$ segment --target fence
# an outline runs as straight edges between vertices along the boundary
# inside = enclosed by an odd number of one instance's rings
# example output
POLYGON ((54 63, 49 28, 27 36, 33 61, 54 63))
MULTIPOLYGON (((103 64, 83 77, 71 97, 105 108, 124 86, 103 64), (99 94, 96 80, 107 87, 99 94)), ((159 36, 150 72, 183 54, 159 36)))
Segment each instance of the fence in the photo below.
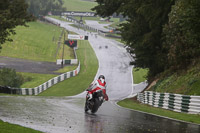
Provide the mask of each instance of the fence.
POLYGON ((191 114, 200 114, 200 96, 196 96, 182 95, 178 94, 164 93, 159 93, 150 91, 146 91, 143 93, 138 93, 137 97, 138 101, 142 102, 142 103, 151 105, 155 107, 158 107, 174 111, 179 112, 183 112, 191 114))

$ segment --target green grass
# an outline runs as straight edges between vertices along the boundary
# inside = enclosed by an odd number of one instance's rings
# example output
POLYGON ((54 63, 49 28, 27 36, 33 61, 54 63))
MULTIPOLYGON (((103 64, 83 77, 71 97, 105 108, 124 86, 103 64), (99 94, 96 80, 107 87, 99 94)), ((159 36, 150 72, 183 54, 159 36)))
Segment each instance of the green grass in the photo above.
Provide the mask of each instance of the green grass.
POLYGON ((148 71, 147 69, 139 69, 133 68, 133 78, 134 82, 133 80, 134 84, 139 84, 137 83, 143 82, 147 79, 146 78, 148 71))
POLYGON ((79 0, 63 0, 64 2, 64 7, 66 7, 67 11, 80 11, 91 12, 92 10, 90 9, 94 7, 98 4, 95 2, 91 2, 79 0))
MULTIPOLYGON (((25 80, 26 78, 26 82, 21 85, 20 88, 31 88, 36 87, 44 83, 50 79, 51 79, 57 76, 58 75, 49 74, 45 74, 31 73, 17 72, 20 74, 24 77, 25 80)), ((72 66, 67 66, 56 71, 54 72, 59 73, 63 73, 74 70, 77 68, 77 65, 70 65, 72 66)))
MULTIPOLYGON (((61 44, 57 54, 56 59, 62 59, 62 55, 64 58, 65 59, 74 59, 75 57, 74 58, 74 53, 73 49, 66 45, 64 45, 64 39, 67 40, 68 34, 66 30, 65 33, 62 38, 61 40, 61 44), (63 50, 63 46, 64 48, 64 53, 63 50), (65 34, 65 39, 64 37, 65 34)), ((72 34, 74 33, 70 32, 68 33, 72 34)))
POLYGON ((178 73, 175 73, 169 76, 160 78, 160 79, 156 84, 156 85, 151 88, 152 91, 161 92, 166 93, 164 92, 173 93, 188 95, 200 95, 200 64, 196 64, 198 65, 193 65, 186 71, 182 71, 178 73))
MULTIPOLYGON (((61 33, 62 29, 54 25, 49 24, 40 22, 32 22, 28 23, 29 27, 18 26, 16 29, 16 35, 11 36, 12 40, 13 38, 13 42, 7 42, 1 46, 3 47, 0 53, 0 56, 6 56, 10 57, 26 59, 40 61, 44 61, 55 62, 56 60, 56 56, 57 42, 61 33)), ((67 52, 65 53, 70 53, 65 55, 65 58, 72 58, 70 54, 73 52, 71 49, 71 52, 67 52)), ((67 50, 70 51, 70 49, 67 50)))
POLYGON ((50 79, 56 76, 57 75, 44 74, 30 73, 26 73, 20 72, 21 75, 26 79, 30 79, 30 81, 28 81, 23 84, 22 84, 21 88, 31 88, 36 87, 44 83, 50 79))
POLYGON ((38 131, 28 128, 23 127, 15 124, 11 124, 6 122, 3 122, 1 119, 0 121, 0 133, 40 133, 42 132, 38 131))
POLYGON ((38 95, 41 96, 69 96, 77 94, 83 92, 90 84, 93 81, 97 71, 98 67, 98 62, 95 54, 92 48, 89 43, 90 42, 83 40, 85 41, 79 41, 78 44, 78 48, 77 53, 78 59, 79 59, 81 64, 81 68, 80 72, 77 76, 73 77, 70 78, 61 82, 60 83, 53 86, 40 94, 38 95))
POLYGON ((72 66, 67 66, 56 71, 55 72, 59 73, 63 73, 74 70, 77 68, 77 65, 70 65, 72 66))
POLYGON ((154 107, 149 105, 143 104, 131 99, 127 99, 123 100, 117 103, 119 104, 119 105, 123 107, 132 109, 145 112, 150 113, 152 113, 158 115, 167 117, 175 119, 189 122, 196 123, 200 124, 200 115, 195 115, 191 114, 181 113, 176 112, 163 109, 154 107))

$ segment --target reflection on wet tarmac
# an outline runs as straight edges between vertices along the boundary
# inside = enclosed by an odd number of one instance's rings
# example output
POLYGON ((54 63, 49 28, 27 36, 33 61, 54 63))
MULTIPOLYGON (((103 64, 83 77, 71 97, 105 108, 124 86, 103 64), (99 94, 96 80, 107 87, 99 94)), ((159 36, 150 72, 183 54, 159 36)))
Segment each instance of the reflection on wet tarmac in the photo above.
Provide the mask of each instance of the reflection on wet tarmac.
POLYGON ((156 116, 135 111, 119 108, 115 105, 112 103, 108 102, 96 113, 98 114, 85 113, 85 130, 83 131, 90 133, 105 133, 110 132, 125 133, 123 132, 138 133, 155 132, 162 133, 199 133, 200 131, 200 127, 199 125, 191 124, 186 123, 169 119, 156 116))
POLYGON ((200 126, 195 124, 190 124, 173 120, 168 119, 131 110, 120 108, 116 106, 114 101, 104 102, 97 112, 93 114, 89 112, 87 113, 84 112, 84 104, 85 100, 84 98, 56 97, 18 97, 12 97, 8 96, 4 97, 0 96, 0 119, 9 122, 32 128, 38 130, 45 132, 55 133, 63 133, 67 132, 74 133, 80 132, 81 133, 125 133, 123 132, 132 133, 144 133, 148 132, 167 133, 200 133, 200 126))
POLYGON ((104 128, 104 122, 100 121, 100 117, 99 119, 98 115, 94 114, 85 113, 85 128, 86 126, 85 130, 86 132, 97 133, 101 133, 105 131, 103 130, 104 128))

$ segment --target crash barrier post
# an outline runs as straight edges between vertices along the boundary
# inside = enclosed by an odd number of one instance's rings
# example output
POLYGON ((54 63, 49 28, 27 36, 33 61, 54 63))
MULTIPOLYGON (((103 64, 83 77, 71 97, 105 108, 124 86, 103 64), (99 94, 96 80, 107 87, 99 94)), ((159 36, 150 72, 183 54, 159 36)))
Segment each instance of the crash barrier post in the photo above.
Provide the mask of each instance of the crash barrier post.
POLYGON ((200 114, 200 96, 196 96, 184 95, 168 93, 161 93, 149 91, 145 91, 144 93, 138 93, 137 98, 137 100, 141 102, 142 103, 151 105, 155 107, 158 107, 174 111, 179 112, 183 112, 191 114, 200 114))

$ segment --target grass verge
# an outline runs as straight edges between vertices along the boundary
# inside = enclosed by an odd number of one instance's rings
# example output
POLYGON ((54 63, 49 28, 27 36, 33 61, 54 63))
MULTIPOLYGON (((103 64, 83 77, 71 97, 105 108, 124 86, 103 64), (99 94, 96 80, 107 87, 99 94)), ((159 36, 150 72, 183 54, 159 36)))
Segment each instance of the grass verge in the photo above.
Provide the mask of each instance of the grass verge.
MULTIPOLYGON (((13 42, 6 42, 6 43, 2 45, 2 49, 0 53, 0 56, 5 56, 9 57, 26 59, 38 61, 44 61, 55 62, 57 58, 61 58, 62 56, 62 49, 64 40, 64 36, 62 36, 61 40, 61 44, 62 45, 58 46, 59 36, 60 36, 63 29, 57 26, 50 24, 38 21, 36 22, 32 22, 28 23, 28 27, 19 26, 15 29, 16 31, 16 35, 12 35, 11 37, 13 40, 13 42)), ((73 50, 65 45, 64 47, 65 51, 64 56, 65 59, 70 59, 74 58, 73 50)), ((66 36, 67 38, 67 33, 66 36)))
POLYGON ((84 91, 90 84, 93 81, 97 71, 98 67, 98 62, 95 53, 89 43, 90 42, 83 40, 85 41, 78 41, 78 48, 77 53, 78 59, 79 59, 81 64, 81 68, 80 73, 76 76, 63 81, 58 84, 55 85, 43 92, 38 95, 41 96, 68 96, 75 95, 84 91))
POLYGON ((51 62, 56 60, 55 55, 56 54, 57 42, 62 31, 62 28, 49 24, 37 21, 38 22, 32 22, 28 23, 28 27, 19 26, 15 29, 16 31, 16 35, 12 35, 11 37, 13 40, 13 42, 6 42, 6 43, 2 45, 2 49, 0 55, 1 56, 6 56, 10 57, 26 59, 40 61, 49 61, 51 62))
POLYGON ((133 68, 133 78, 134 82, 133 80, 134 84, 137 84, 145 81, 146 79, 146 78, 148 71, 147 69, 141 69, 133 68))
POLYGON ((50 79, 56 76, 57 75, 45 74, 30 73, 28 73, 20 72, 20 73, 27 81, 23 84, 22 84, 21 88, 31 88, 36 87, 44 83, 50 79))
POLYGON ((67 66, 56 71, 54 72, 59 73, 63 73, 74 70, 79 66, 77 65, 70 65, 72 66, 67 66))
MULTIPOLYGON (((149 90, 164 93, 174 93, 186 95, 200 95, 200 64, 195 64, 197 65, 191 65, 187 70, 183 70, 177 73, 172 74, 168 76, 165 76, 165 77, 161 75, 159 80, 156 84, 156 85, 149 90)), ((167 73, 166 71, 165 73, 167 73)), ((163 74, 164 76, 164 73, 163 74)))
POLYGON ((67 11, 77 11, 88 12, 92 12, 91 8, 95 7, 97 4, 96 2, 92 2, 79 0, 63 0, 64 2, 64 7, 66 7, 67 11))
POLYGON ((136 100, 132 99, 126 99, 124 100, 123 100, 117 103, 119 105, 123 107, 136 110, 145 112, 154 114, 162 116, 171 118, 184 121, 188 122, 197 123, 195 124, 200 124, 200 115, 196 115, 183 113, 173 112, 175 111, 166 110, 161 108, 157 108, 152 106, 140 103, 136 100))
POLYGON ((8 123, 6 122, 2 122, 4 121, 0 120, 0 133, 43 133, 39 131, 38 131, 28 128, 13 124, 8 123))

